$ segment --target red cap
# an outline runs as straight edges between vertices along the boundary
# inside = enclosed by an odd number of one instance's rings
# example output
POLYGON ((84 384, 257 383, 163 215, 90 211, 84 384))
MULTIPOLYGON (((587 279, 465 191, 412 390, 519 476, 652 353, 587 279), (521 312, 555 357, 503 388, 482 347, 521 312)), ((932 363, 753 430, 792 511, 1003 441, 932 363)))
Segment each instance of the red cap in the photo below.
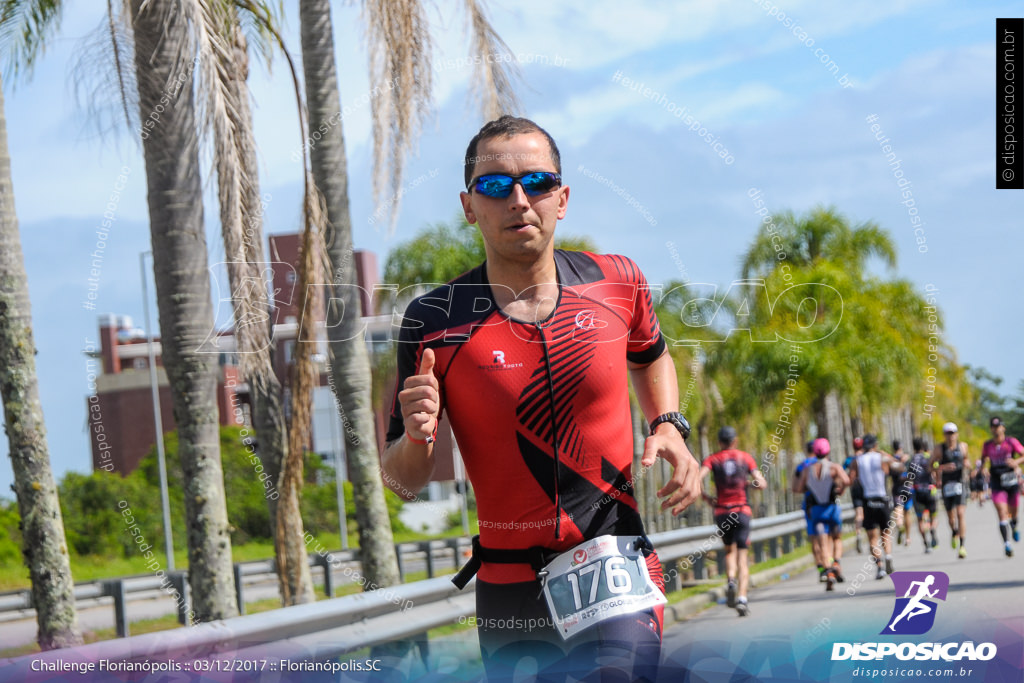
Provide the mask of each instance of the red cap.
POLYGON ((860 437, 855 437, 853 440, 853 445, 855 449, 859 449, 863 448, 863 439, 860 437))

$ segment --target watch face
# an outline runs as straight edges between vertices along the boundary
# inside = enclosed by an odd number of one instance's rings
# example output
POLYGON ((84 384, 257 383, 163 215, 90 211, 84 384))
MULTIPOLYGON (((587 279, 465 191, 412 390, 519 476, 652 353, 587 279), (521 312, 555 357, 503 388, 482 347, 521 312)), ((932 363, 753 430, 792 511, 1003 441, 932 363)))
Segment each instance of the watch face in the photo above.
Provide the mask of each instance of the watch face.
POLYGON ((680 432, 685 440, 689 435, 691 430, 688 422, 684 416, 680 413, 670 413, 668 419, 680 432))
POLYGON ((682 414, 677 412, 672 412, 661 415, 650 424, 650 431, 653 432, 656 427, 661 424, 667 422, 673 425, 681 434, 685 440, 690 434, 690 427, 688 422, 682 414))

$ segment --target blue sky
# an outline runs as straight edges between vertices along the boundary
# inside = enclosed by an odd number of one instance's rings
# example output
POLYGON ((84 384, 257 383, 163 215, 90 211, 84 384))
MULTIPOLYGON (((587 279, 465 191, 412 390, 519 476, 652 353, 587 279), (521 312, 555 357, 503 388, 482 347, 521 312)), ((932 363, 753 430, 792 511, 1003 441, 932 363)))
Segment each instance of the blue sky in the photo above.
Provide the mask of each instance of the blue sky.
MULTIPOLYGON (((1024 376, 1024 357, 1009 350, 1024 330, 1011 290, 1022 245, 1023 191, 995 191, 994 18, 1019 14, 1019 2, 828 2, 747 0, 643 3, 640 8, 613 1, 491 4, 491 19, 522 65, 521 98, 526 112, 560 141, 565 181, 573 188, 568 215, 559 230, 591 237, 602 251, 623 253, 637 260, 653 284, 680 278, 727 287, 738 275, 740 256, 761 227, 748 193, 757 187, 770 209, 803 212, 817 205, 833 205, 853 222, 875 221, 892 233, 900 258, 893 275, 936 286, 946 325, 944 337, 964 362, 985 367, 1015 387, 1024 376), (927 251, 921 252, 892 171, 867 119, 871 115, 896 152, 922 222, 927 251), (684 108, 734 158, 727 164, 673 112, 684 108), (665 95, 664 102, 623 86, 616 73, 665 95), (822 54, 839 69, 831 74, 822 54)), ((142 327, 139 254, 149 248, 144 167, 138 142, 124 130, 98 135, 95 116, 76 102, 74 64, 103 17, 92 3, 70 3, 60 31, 29 80, 3 83, 15 193, 32 300, 41 391, 55 473, 91 468, 86 425, 86 340, 95 340, 98 313, 128 314, 142 327), (130 169, 105 250, 96 311, 82 309, 96 230, 122 167, 130 169)), ((466 58, 465 16, 437 8, 430 11, 435 33, 434 109, 406 171, 407 191, 394 232, 371 222, 369 107, 358 107, 344 118, 356 247, 377 251, 382 265, 388 249, 428 224, 457 215, 464 146, 482 122, 467 93, 471 72, 455 60, 466 58)), ((254 65, 252 79, 263 192, 270 195, 266 231, 291 233, 299 223, 300 168, 290 157, 300 143, 286 68, 279 59, 271 72, 254 65)), ((333 10, 343 104, 356 104, 369 89, 359 9, 338 2, 333 10)), ((207 224, 212 264, 223 255, 207 173, 207 224)), ((298 52, 296 2, 286 3, 290 48, 298 52)), ((95 106, 111 122, 116 98, 108 89, 95 106)), ((0 461, 0 494, 9 497, 10 461, 0 461)))

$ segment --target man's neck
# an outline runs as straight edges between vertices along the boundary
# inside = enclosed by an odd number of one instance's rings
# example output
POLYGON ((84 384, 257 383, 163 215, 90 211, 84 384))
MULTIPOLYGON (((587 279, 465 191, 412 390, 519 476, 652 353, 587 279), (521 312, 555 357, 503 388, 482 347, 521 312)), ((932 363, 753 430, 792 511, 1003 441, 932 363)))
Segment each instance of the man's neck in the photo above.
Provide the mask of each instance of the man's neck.
POLYGON ((512 262, 488 258, 486 265, 486 275, 496 302, 503 311, 515 318, 532 322, 543 320, 553 309, 558 297, 557 272, 552 253, 531 264, 512 262))

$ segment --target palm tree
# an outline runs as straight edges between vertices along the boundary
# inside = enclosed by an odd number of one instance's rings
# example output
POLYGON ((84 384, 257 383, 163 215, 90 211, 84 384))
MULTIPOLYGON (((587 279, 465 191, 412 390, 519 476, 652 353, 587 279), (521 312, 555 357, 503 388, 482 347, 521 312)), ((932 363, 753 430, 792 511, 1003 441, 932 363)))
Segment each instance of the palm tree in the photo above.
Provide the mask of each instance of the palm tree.
POLYGON ((860 276, 868 259, 873 256, 881 258, 890 268, 896 265, 896 252, 891 237, 873 221, 854 226, 833 207, 818 206, 803 216, 797 216, 791 210, 774 214, 764 230, 759 231, 755 241, 745 255, 742 266, 742 277, 763 276, 783 265, 795 268, 810 266, 822 260, 843 264, 850 272, 860 276), (777 234, 778 240, 770 232, 773 226, 777 234))
MULTIPOLYGON (((57 491, 51 468, 35 368, 35 347, 32 330, 30 301, 15 207, 3 101, 3 79, 0 75, 0 399, 4 405, 5 426, 15 481, 14 488, 21 518, 23 542, 22 554, 30 573, 33 600, 38 626, 37 643, 45 650, 81 644, 82 638, 78 623, 65 533, 57 491)), ((56 28, 60 13, 60 2, 55 0, 30 2, 7 0, 0 5, 0 37, 6 45, 4 72, 16 74, 30 71, 46 40, 56 28)))
POLYGON ((15 208, 2 93, 3 82, 0 77, 0 390, 15 481, 14 487, 22 523, 24 560, 30 571, 33 604, 37 615, 39 646, 45 650, 82 644, 82 638, 78 623, 65 533, 57 491, 50 464, 34 359, 36 351, 32 331, 30 302, 15 208))
MULTIPOLYGON (((305 546, 298 491, 302 481, 303 429, 297 430, 290 448, 281 386, 273 369, 274 347, 262 229, 264 207, 259 190, 258 168, 248 85, 248 47, 237 8, 226 2, 205 2, 203 17, 209 21, 194 28, 199 34, 200 59, 215 65, 201 82, 200 91, 208 118, 201 130, 212 135, 213 156, 217 172, 222 234, 231 289, 241 374, 250 386, 254 421, 261 461, 282 495, 267 499, 275 544, 281 599, 286 606, 314 601, 313 584, 305 546), (292 446, 296 450, 297 460, 287 457, 292 446)), ((247 19, 279 38, 271 11, 264 5, 246 3, 247 19)), ((296 357, 296 366, 312 366, 311 359, 296 357)), ((301 410, 292 412, 297 421, 306 419, 301 410)), ((269 53, 268 45, 262 44, 261 51, 269 53)))
MULTIPOLYGON (((817 207, 802 216, 786 211, 773 214, 744 257, 741 270, 743 277, 763 276, 775 287, 767 290, 777 294, 793 284, 826 285, 841 293, 844 315, 866 285, 865 267, 869 258, 878 257, 890 267, 896 266, 896 252, 891 237, 873 221, 854 226, 834 208, 817 207)), ((819 380, 822 391, 815 396, 813 409, 820 434, 832 440, 838 457, 845 455, 845 445, 851 440, 850 427, 844 423, 844 405, 857 405, 864 385, 847 355, 852 351, 871 352, 866 348, 853 349, 838 342, 840 338, 833 335, 823 344, 807 344, 809 368, 804 376, 805 381, 819 380)), ((780 316, 774 311, 769 314, 773 320, 780 316)), ((799 311, 791 310, 790 317, 799 315, 799 311)), ((857 320, 870 320, 869 315, 857 320)))
POLYGON ((140 121, 155 121, 142 141, 146 167, 150 224, 163 359, 171 385, 184 474, 190 585, 197 621, 207 621, 236 616, 231 549, 220 458, 216 399, 216 355, 199 352, 214 326, 205 240, 197 133, 191 77, 195 64, 188 23, 197 20, 192 3, 182 6, 171 0, 131 0, 130 6, 140 121))
POLYGON ((347 183, 347 168, 342 127, 333 123, 333 118, 341 109, 336 70, 330 8, 328 0, 299 0, 302 57, 310 130, 320 130, 323 136, 310 151, 313 178, 324 199, 329 231, 325 238, 334 289, 327 312, 330 370, 344 425, 346 456, 352 480, 363 574, 368 581, 381 587, 399 583, 397 561, 384 496, 371 404, 371 372, 365 341, 357 335, 361 302, 356 294, 347 183))

